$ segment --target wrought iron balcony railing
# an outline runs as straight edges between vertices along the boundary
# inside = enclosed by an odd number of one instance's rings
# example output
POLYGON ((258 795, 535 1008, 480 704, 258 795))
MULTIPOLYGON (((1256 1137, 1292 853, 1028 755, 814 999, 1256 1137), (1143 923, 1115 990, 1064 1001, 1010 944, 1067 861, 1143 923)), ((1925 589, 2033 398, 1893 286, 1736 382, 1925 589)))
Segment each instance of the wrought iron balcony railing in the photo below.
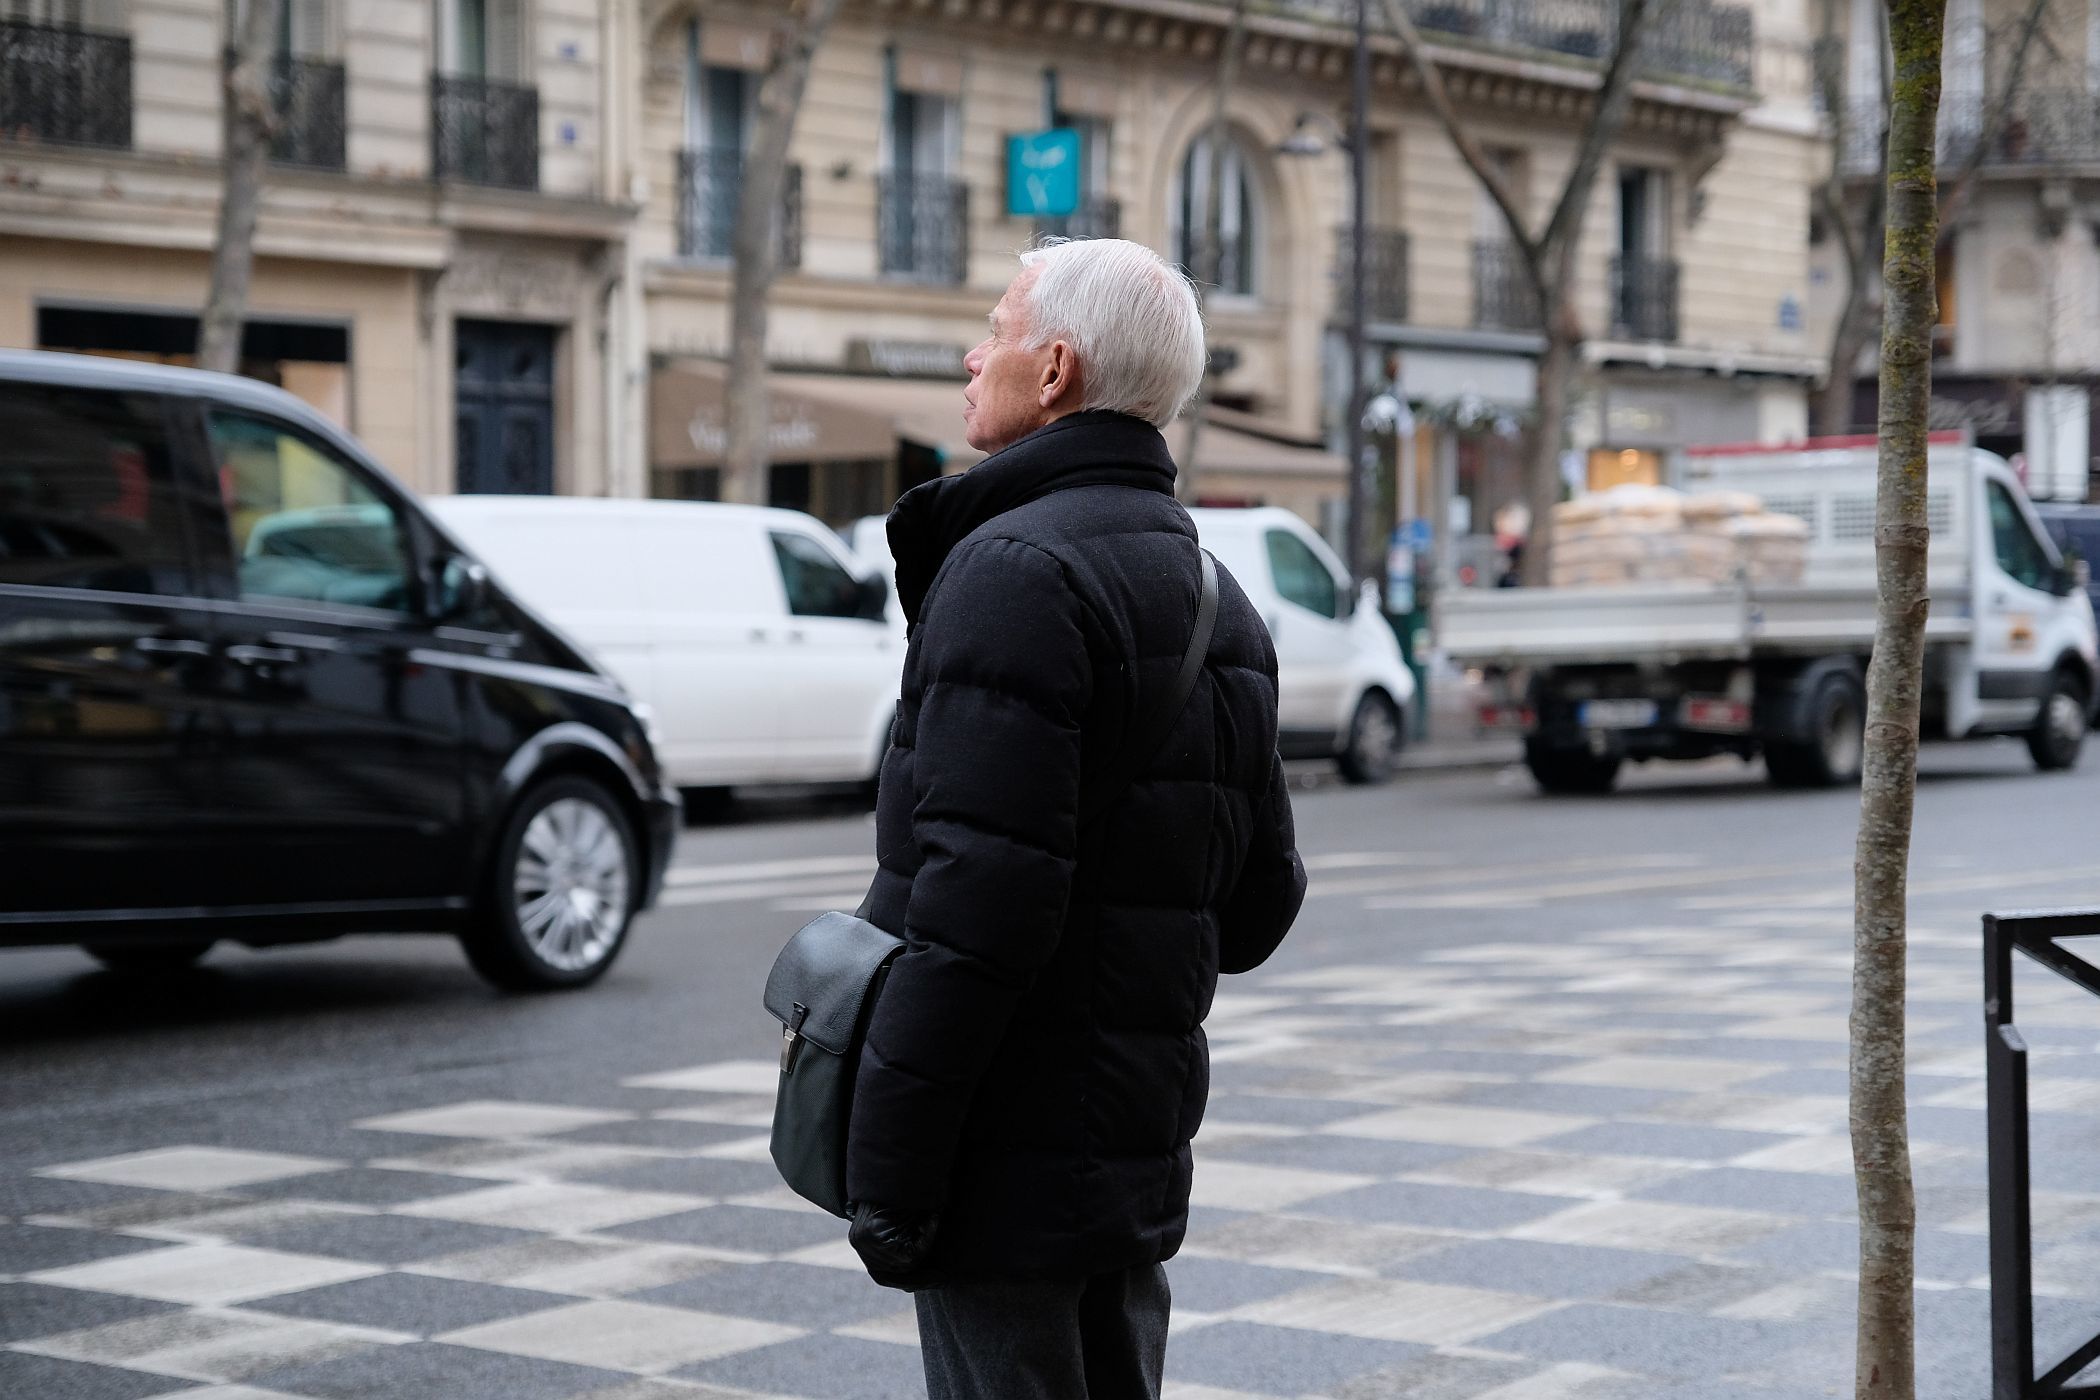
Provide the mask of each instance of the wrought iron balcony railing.
MULTIPOLYGON (((2077 89, 2036 89, 2016 94, 1980 156, 1982 165, 1992 167, 2100 165, 2100 95, 2077 89)), ((1879 98, 1855 98, 1848 102, 1839 158, 1846 174, 1871 175, 1879 169, 1886 113, 1879 98)), ((1994 98, 1965 108, 1948 104, 1942 108, 1938 132, 1938 156, 1943 172, 1978 157, 1994 98)))
POLYGON ((1122 206, 1118 200, 1100 197, 1085 197, 1072 215, 1039 220, 1039 234, 1073 239, 1120 238, 1122 206))
POLYGON ((1618 256, 1611 261, 1611 314, 1613 334, 1625 338, 1670 342, 1678 338, 1679 265, 1674 260, 1618 256))
POLYGON ((270 77, 276 125, 272 141, 271 159, 283 164, 327 170, 343 170, 346 164, 346 77, 343 65, 280 55, 273 64, 270 77))
MULTIPOLYGON (((1409 317, 1409 239, 1407 233, 1396 229, 1373 227, 1365 229, 1365 275, 1362 293, 1364 315, 1369 322, 1404 323, 1409 317)), ((1336 319, 1347 319, 1358 291, 1352 286, 1353 266, 1352 230, 1346 224, 1335 231, 1336 319)))
POLYGON ((535 88, 464 75, 437 74, 433 76, 433 172, 436 178, 513 189, 534 190, 539 184, 539 98, 535 88))
POLYGON ((945 176, 883 172, 877 175, 877 207, 879 271, 884 275, 930 282, 961 284, 967 278, 969 221, 967 183, 945 176))
POLYGON ((1473 321, 1477 328, 1534 331, 1543 328, 1538 299, 1518 252, 1508 242, 1497 240, 1476 240, 1472 246, 1473 290, 1473 321))
MULTIPOLYGON (((724 260, 732 258, 735 226, 741 201, 744 153, 736 148, 707 147, 686 149, 679 154, 678 248, 681 258, 724 260)), ((786 166, 778 226, 781 268, 795 269, 801 266, 803 234, 803 171, 799 163, 786 166)))
POLYGON ((119 148, 131 146, 133 121, 132 45, 129 36, 0 19, 0 139, 31 140, 119 148))

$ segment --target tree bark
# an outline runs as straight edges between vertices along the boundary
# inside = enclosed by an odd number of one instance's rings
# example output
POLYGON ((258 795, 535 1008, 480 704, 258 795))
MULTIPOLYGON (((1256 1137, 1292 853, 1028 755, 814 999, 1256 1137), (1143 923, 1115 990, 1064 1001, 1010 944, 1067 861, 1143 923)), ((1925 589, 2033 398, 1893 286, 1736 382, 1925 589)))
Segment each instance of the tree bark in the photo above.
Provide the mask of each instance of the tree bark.
POLYGON ((778 39, 760 86, 750 141, 741 163, 737 211, 732 233, 731 326, 726 394, 723 499, 762 506, 768 499, 770 404, 766 354, 770 291, 780 272, 782 245, 781 219, 787 175, 787 155, 814 56, 841 4, 841 0, 804 0, 778 39))
POLYGON ((204 369, 230 373, 239 369, 242 326, 252 281, 255 236, 263 182, 275 125, 272 74, 278 39, 279 6, 271 0, 249 0, 229 53, 222 80, 223 181, 209 291, 201 320, 196 362, 204 369))
MULTIPOLYGON (((1247 0, 1236 0, 1221 57, 1208 129, 1207 184, 1202 226, 1198 241, 1200 265, 1196 281, 1199 306, 1208 300, 1209 290, 1219 284, 1222 274, 1222 193, 1228 102, 1237 85, 1244 46, 1247 0)), ((1187 424, 1176 480, 1176 496, 1186 504, 1196 501, 1202 427, 1216 379, 1207 362, 1194 400, 1185 412, 1187 424)))
POLYGON ((1855 1400, 1915 1400, 1914 1199, 1907 1126, 1905 1005, 1907 941, 1907 889, 1927 612, 1927 449, 1938 210, 1935 158, 1945 0, 1891 0, 1890 29, 1894 76, 1890 91, 1886 230, 1883 275, 1886 302, 1881 351, 1876 536, 1878 602, 1874 648, 1868 674, 1863 792, 1856 850, 1853 996, 1850 1020, 1850 1123, 1860 1224, 1855 1400))

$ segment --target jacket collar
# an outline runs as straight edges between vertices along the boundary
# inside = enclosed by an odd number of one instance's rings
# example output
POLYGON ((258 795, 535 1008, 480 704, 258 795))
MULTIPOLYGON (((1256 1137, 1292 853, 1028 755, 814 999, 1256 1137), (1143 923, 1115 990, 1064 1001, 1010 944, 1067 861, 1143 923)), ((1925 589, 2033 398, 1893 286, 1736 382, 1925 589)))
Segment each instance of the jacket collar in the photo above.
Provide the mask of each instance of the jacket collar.
POLYGON ((908 624, 915 626, 927 593, 949 554, 964 538, 984 523, 1052 492, 1085 485, 1118 485, 1172 494, 1176 469, 1162 433, 1148 422, 1123 413, 1093 409, 1060 418, 996 452, 966 472, 924 483, 903 494, 888 519, 887 532, 895 565, 898 597, 908 624))

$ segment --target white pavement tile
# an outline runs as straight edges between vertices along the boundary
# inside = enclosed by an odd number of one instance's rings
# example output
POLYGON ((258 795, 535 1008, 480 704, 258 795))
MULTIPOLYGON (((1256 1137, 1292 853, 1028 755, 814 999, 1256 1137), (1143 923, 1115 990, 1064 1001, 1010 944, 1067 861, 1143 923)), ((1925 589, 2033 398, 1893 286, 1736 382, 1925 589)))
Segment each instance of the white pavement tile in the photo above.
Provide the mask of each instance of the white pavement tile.
POLYGON ((835 1329, 836 1334, 864 1340, 887 1343, 917 1348, 920 1344, 916 1310, 906 1309, 901 1311, 835 1329))
POLYGON ((1414 1106, 1347 1119, 1324 1126, 1325 1133, 1376 1139, 1462 1146, 1513 1147, 1591 1126, 1600 1120, 1593 1117, 1444 1104, 1414 1106))
POLYGON ((764 1096, 748 1095, 727 1096, 693 1105, 657 1110, 652 1117, 681 1121, 770 1129, 775 1105, 775 1098, 770 1093, 764 1096))
POLYGON ((27 1275, 31 1281, 201 1306, 225 1305, 375 1275, 386 1271, 370 1265, 224 1244, 195 1244, 124 1256, 27 1275))
POLYGON ((1513 1150, 1486 1153, 1403 1174, 1400 1179, 1407 1181, 1593 1199, 1616 1199, 1631 1191, 1683 1174, 1692 1169, 1684 1164, 1650 1158, 1513 1150))
POLYGON ((1722 1089, 1772 1073, 1772 1064, 1671 1055, 1610 1057, 1563 1067, 1538 1076, 1539 1082, 1576 1085, 1646 1089, 1700 1091, 1722 1089))
POLYGON ((804 1336, 801 1329, 683 1309, 627 1302, 595 1301, 545 1311, 452 1332, 436 1339, 448 1343, 536 1358, 651 1374, 804 1336))
POLYGON ((303 1397, 292 1396, 282 1392, 260 1389, 244 1385, 213 1385, 198 1389, 180 1391, 161 1398, 161 1400, 303 1400, 303 1397))
POLYGON ((194 1146, 175 1146, 104 1158, 46 1167, 33 1173, 38 1176, 176 1191, 209 1192, 330 1170, 346 1165, 339 1161, 277 1153, 194 1146))
POLYGON ((576 1174, 609 1170, 682 1155, 657 1149, 527 1139, 520 1141, 466 1141, 430 1152, 374 1160, 370 1165, 389 1169, 419 1171, 500 1181, 559 1181, 576 1174))
POLYGON ((1369 1275, 1403 1258, 1453 1244, 1465 1235, 1377 1224, 1345 1222, 1279 1215, 1257 1215, 1192 1232, 1184 1248, 1187 1254, 1344 1275, 1369 1275))
POLYGON ((1377 1339, 1439 1346, 1458 1345, 1504 1329, 1564 1306, 1549 1300, 1486 1290, 1392 1280, 1340 1279, 1235 1309, 1230 1315, 1241 1320, 1377 1339))
POLYGON ((1196 1205, 1246 1211, 1278 1211, 1321 1196, 1369 1185, 1378 1178, 1368 1176, 1297 1169, 1275 1168, 1229 1162, 1203 1161, 1195 1167, 1192 1202, 1196 1205))
POLYGON ((1588 1363, 1560 1363, 1538 1373, 1484 1392, 1470 1400, 1592 1400, 1606 1400, 1632 1393, 1644 1378, 1626 1372, 1588 1363))
POLYGON ((694 1156, 715 1159, 754 1162, 768 1162, 772 1160, 770 1134, 739 1138, 700 1149, 694 1156))
POLYGON ((865 1264, 846 1239, 840 1238, 781 1256, 785 1261, 839 1269, 848 1272, 864 1272, 865 1264))
POLYGON ((638 1088, 773 1096, 778 1090, 780 1071, 778 1062, 759 1060, 730 1060, 628 1078, 620 1081, 625 1087, 638 1088))
POLYGON ((282 1367, 327 1361, 381 1345, 396 1345, 416 1340, 412 1334, 319 1321, 285 1318, 227 1310, 194 1310, 137 1319, 20 1343, 19 1350, 94 1364, 114 1365, 201 1381, 233 1382, 282 1367))
POLYGON ((675 1283, 724 1267, 734 1257, 727 1252, 671 1244, 633 1244, 591 1239, 548 1238, 460 1253, 407 1266, 407 1272, 588 1297, 611 1297, 675 1283))
POLYGON ((351 1126, 375 1131, 474 1138, 528 1137, 635 1118, 632 1112, 511 1101, 475 1100, 359 1120, 351 1126))
POLYGON ((1527 1223, 1510 1232, 1511 1237, 1564 1244, 1695 1255, 1715 1253, 1745 1246, 1797 1223, 1793 1218, 1755 1212, 1654 1202, 1592 1202, 1527 1223))
POLYGON ((417 1202, 401 1208, 399 1214, 561 1233, 585 1233, 709 1205, 709 1198, 661 1192, 630 1191, 584 1184, 556 1182, 522 1182, 505 1184, 417 1202))

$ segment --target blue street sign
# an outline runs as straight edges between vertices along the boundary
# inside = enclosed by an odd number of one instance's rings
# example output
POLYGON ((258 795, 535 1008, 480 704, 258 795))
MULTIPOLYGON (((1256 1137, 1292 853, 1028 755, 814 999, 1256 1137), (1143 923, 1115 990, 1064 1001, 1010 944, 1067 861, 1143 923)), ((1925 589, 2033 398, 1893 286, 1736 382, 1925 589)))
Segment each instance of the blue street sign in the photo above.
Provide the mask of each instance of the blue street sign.
POLYGON ((1007 213, 1019 217, 1064 217, 1078 210, 1081 137, 1077 129, 1060 128, 1008 137, 1007 213))

